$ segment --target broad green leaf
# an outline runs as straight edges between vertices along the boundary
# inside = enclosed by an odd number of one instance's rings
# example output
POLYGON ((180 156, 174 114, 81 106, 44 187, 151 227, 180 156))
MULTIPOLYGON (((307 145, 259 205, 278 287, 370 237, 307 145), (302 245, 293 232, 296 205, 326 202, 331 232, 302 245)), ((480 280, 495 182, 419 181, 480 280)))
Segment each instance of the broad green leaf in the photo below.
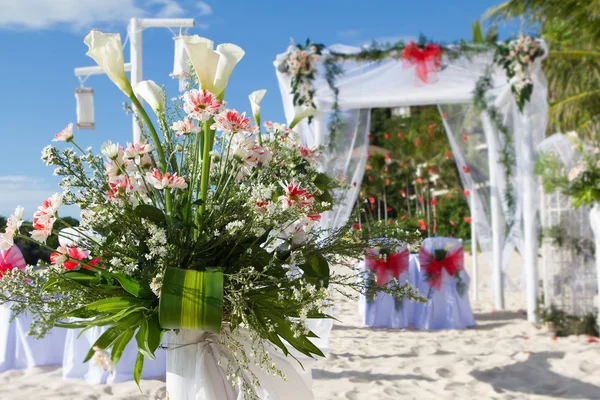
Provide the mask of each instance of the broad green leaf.
POLYGON ((128 276, 123 273, 116 273, 112 276, 117 279, 123 289, 134 296, 138 298, 146 298, 153 297, 153 293, 150 288, 149 284, 145 281, 140 281, 128 276))
POLYGON ((330 185, 331 179, 326 174, 322 173, 317 173, 313 179, 313 183, 321 190, 325 191, 328 187, 330 185))
POLYGON ((138 216, 142 218, 146 218, 156 223, 161 223, 165 221, 165 216, 163 212, 159 209, 150 205, 142 204, 135 207, 135 212, 138 216))
POLYGON ((159 305, 159 319, 162 329, 195 329, 218 333, 221 329, 223 301, 223 273, 219 271, 203 271, 187 270, 176 268, 167 268, 164 275, 159 305))
POLYGON ((140 352, 138 352, 136 360, 133 371, 133 374, 134 380, 138 386, 141 392, 140 381, 140 380, 144 364, 144 355, 140 352))
POLYGON ((111 355, 111 360, 114 366, 118 363, 126 347, 132 339, 136 328, 129 328, 124 331, 117 339, 114 343, 112 348, 111 355))
POLYGON ((95 283, 100 283, 100 277, 94 272, 83 269, 76 271, 69 271, 62 274, 58 277, 49 278, 47 282, 42 286, 42 293, 54 285, 64 280, 71 280, 88 287, 95 283))
POLYGON ((147 320, 148 325, 148 329, 147 340, 149 349, 153 354, 161 344, 162 338, 164 332, 159 323, 159 319, 157 314, 155 314, 147 320))
POLYGON ((144 355, 144 356, 149 358, 153 360, 155 359, 153 352, 149 349, 148 340, 148 320, 144 320, 140 323, 140 327, 135 337, 138 347, 138 351, 144 355))
POLYGON ((117 313, 131 306, 140 306, 146 304, 141 300, 130 297, 114 297, 110 298, 102 299, 91 303, 83 307, 65 315, 68 317, 76 317, 85 318, 89 316, 89 313, 117 313))

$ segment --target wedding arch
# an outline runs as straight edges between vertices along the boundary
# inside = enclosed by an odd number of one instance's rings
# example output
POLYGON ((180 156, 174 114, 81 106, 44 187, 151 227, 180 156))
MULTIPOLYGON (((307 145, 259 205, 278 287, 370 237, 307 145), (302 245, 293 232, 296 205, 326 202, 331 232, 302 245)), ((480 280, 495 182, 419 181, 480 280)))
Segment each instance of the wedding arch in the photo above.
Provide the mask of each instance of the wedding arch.
POLYGON ((511 284, 502 273, 516 247, 523 257, 527 299, 528 320, 535 321, 538 296, 537 256, 538 252, 538 187, 534 173, 536 146, 544 139, 547 120, 547 83, 540 67, 541 60, 547 55, 547 47, 543 41, 521 36, 515 40, 504 43, 468 44, 441 46, 423 41, 360 48, 342 45, 325 46, 307 41, 305 45, 290 46, 286 52, 277 56, 274 62, 281 92, 286 118, 290 123, 302 108, 313 107, 319 112, 310 121, 304 120, 295 127, 307 146, 327 146, 322 157, 324 169, 331 174, 346 178, 350 186, 345 202, 322 218, 326 227, 342 226, 350 216, 362 179, 366 163, 371 109, 431 105, 438 105, 470 205, 473 223, 481 249, 491 257, 496 309, 504 309, 504 287, 511 284))

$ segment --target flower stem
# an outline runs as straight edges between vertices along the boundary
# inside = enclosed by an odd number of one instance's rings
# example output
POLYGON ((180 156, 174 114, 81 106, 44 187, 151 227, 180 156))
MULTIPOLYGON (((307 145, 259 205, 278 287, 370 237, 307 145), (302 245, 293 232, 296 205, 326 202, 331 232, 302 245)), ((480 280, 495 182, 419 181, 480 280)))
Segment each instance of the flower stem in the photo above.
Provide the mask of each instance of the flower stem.
MULTIPOLYGON (((148 129, 152 139, 154 142, 156 150, 158 155, 160 167, 163 174, 168 172, 166 158, 162 146, 160 139, 148 115, 145 111, 143 107, 140 102, 134 94, 130 94, 130 98, 148 129)), ((171 214, 172 206, 171 191, 165 191, 165 197, 166 211, 167 215, 171 214)))
POLYGON ((196 215, 196 222, 198 223, 202 222, 203 216, 205 210, 208 190, 210 167, 210 152, 212 148, 214 138, 210 129, 211 121, 212 120, 204 121, 204 137, 201 175, 200 196, 201 203, 196 215))

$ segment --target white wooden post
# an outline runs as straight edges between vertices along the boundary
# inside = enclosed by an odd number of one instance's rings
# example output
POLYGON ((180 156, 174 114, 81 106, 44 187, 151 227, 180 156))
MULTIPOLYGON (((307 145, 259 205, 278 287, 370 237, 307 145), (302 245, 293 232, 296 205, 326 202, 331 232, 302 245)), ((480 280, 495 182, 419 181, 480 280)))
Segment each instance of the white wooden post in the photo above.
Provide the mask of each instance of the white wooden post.
MULTIPOLYGON (((142 32, 143 28, 138 18, 132 18, 128 28, 129 32, 130 56, 130 62, 132 67, 130 80, 133 88, 142 80, 143 61, 142 58, 142 32)), ((136 120, 137 113, 134 111, 132 116, 133 138, 134 143, 141 141, 141 130, 136 120)), ((140 96, 136 96, 142 105, 143 105, 143 101, 140 96)))
MULTIPOLYGON (((592 230, 594 234, 595 244, 595 258, 597 273, 597 288, 600 288, 600 205, 597 203, 593 205, 590 211, 590 222, 592 230)), ((600 305, 600 296, 596 296, 598 297, 598 303, 597 307, 599 314, 598 313, 597 323, 600 324, 600 305)))
POLYGON ((523 162, 524 168, 522 180, 523 227, 524 241, 524 258, 526 281, 527 311, 528 321, 536 323, 539 319, 537 312, 537 305, 539 294, 539 284, 537 258, 538 258, 538 228, 536 214, 535 190, 538 186, 534 175, 535 157, 535 153, 529 117, 525 114, 521 115, 523 127, 521 148, 524 159, 523 162))
POLYGON ((488 155, 490 182, 490 203, 492 236, 493 260, 493 279, 495 303, 495 310, 504 310, 504 292, 503 273, 502 269, 503 263, 504 233, 500 193, 498 185, 498 178, 501 173, 498 161, 498 144, 497 139, 493 133, 493 129, 487 113, 482 113, 481 117, 488 146, 488 155))
POLYGON ((472 290, 473 300, 476 301, 478 300, 478 268, 477 259, 478 255, 477 248, 477 238, 476 227, 478 215, 476 212, 476 204, 475 200, 476 196, 476 187, 474 182, 471 187, 470 200, 471 226, 472 269, 472 290))

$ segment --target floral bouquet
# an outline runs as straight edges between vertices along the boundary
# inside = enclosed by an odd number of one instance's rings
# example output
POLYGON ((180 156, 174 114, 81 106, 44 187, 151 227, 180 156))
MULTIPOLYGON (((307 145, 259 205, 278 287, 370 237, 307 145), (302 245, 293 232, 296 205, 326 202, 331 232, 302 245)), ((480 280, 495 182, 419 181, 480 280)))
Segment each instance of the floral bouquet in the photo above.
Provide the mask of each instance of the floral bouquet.
POLYGON ((524 106, 530 98, 533 91, 533 83, 531 79, 531 67, 538 58, 544 55, 544 50, 536 40, 529 36, 520 35, 516 40, 508 41, 507 43, 496 46, 495 58, 495 62, 504 68, 512 90, 517 102, 518 107, 522 111, 524 106))
MULTIPOLYGON (((132 102, 144 133, 141 141, 124 146, 108 141, 102 145, 100 156, 78 146, 70 124, 53 139, 73 146, 62 150, 49 146, 42 151, 42 160, 55 167, 55 174, 62 177, 63 193, 52 196, 34 213, 34 230, 29 239, 44 244, 51 233, 58 234, 62 245, 52 251, 51 264, 7 271, 0 282, 0 302, 10 302, 15 313, 28 311, 35 316, 31 332, 40 337, 53 327, 81 328, 108 327, 89 351, 86 361, 100 353, 109 365, 117 363, 130 340, 137 342, 138 354, 133 376, 138 384, 145 358, 153 359, 165 331, 186 329, 218 333, 232 349, 236 362, 227 362, 227 374, 233 384, 242 385, 247 397, 255 397, 252 387, 261 383, 240 378, 251 364, 280 376, 264 349, 267 344, 288 355, 291 348, 308 357, 323 355, 310 339, 316 336, 305 326, 308 318, 332 318, 326 313, 331 307, 331 286, 340 285, 361 291, 355 275, 336 274, 330 266, 361 257, 373 243, 366 233, 357 234, 349 224, 337 229, 319 228, 320 215, 344 198, 334 198, 333 193, 342 193, 344 184, 318 171, 318 150, 304 147, 290 126, 267 122, 263 133, 259 127, 262 90, 249 95, 255 124, 245 114, 228 108, 224 96, 229 76, 244 53, 236 44, 221 44, 213 51, 213 41, 195 36, 181 38, 195 70, 188 91, 168 105, 164 91, 152 81, 141 82, 133 89, 125 74, 120 36, 93 31, 85 39, 90 55, 132 102), (61 205, 77 205, 81 210, 81 224, 56 233, 61 205), (247 354, 235 335, 241 329, 249 332, 253 351, 247 354), (155 112, 155 121, 146 113, 137 96, 141 96, 155 112)), ((27 237, 18 233, 24 210, 19 207, 9 220, 5 233, 0 236, 0 249, 10 248, 15 237, 27 237)), ((399 298, 420 299, 410 286, 384 285, 377 288, 399 298)), ((411 243, 414 237, 396 228, 390 235, 411 243)))
POLYGON ((579 156, 577 163, 573 168, 567 171, 561 161, 556 154, 548 152, 542 152, 540 155, 536 165, 536 173, 541 176, 542 184, 545 192, 549 193, 559 190, 566 196, 571 197, 573 206, 576 207, 592 205, 600 201, 600 143, 585 142, 579 138, 576 132, 571 132, 566 134, 579 156))

